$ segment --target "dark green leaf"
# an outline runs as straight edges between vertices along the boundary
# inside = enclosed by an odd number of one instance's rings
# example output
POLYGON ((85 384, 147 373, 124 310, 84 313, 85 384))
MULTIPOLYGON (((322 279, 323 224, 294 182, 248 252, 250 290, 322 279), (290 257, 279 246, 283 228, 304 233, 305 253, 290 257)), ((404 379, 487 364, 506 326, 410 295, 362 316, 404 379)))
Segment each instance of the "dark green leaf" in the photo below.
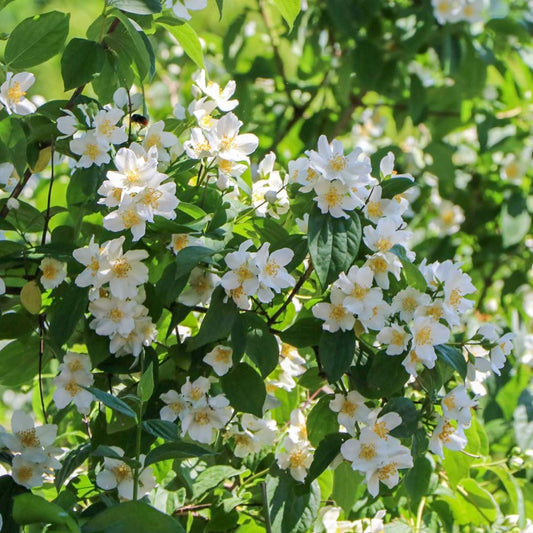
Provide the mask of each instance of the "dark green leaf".
POLYGON ((22 127, 19 119, 15 117, 8 117, 0 121, 0 159, 3 161, 9 161, 14 165, 19 176, 23 176, 26 165, 26 157, 27 143, 26 136, 22 127))
POLYGON ((177 426, 173 423, 169 421, 157 419, 143 421, 141 425, 144 430, 154 436, 165 440, 171 442, 179 440, 179 434, 177 426))
POLYGON ((50 309, 49 318, 50 323, 49 334, 58 347, 62 346, 70 337, 73 333, 78 323, 82 318, 87 308, 88 298, 87 300, 88 289, 80 288, 73 284, 62 287, 62 291, 59 297, 56 297, 50 309))
POLYGON ((355 335, 353 330, 347 331, 340 330, 334 333, 323 331, 321 335, 319 346, 319 358, 323 369, 330 383, 337 382, 348 369, 352 363, 355 350, 355 335))
POLYGON ((306 479, 307 484, 311 482, 322 474, 339 454, 342 443, 348 438, 348 434, 342 433, 332 433, 324 437, 317 446, 313 457, 313 461, 309 469, 308 475, 306 479))
POLYGON ((122 400, 117 397, 106 392, 100 390, 93 387, 86 387, 86 389, 94 395, 97 400, 101 402, 108 407, 113 410, 121 413, 131 418, 136 418, 136 414, 130 406, 122 400))
POLYGON ((386 198, 390 199, 399 194, 401 194, 410 188, 415 186, 415 182, 411 179, 407 178, 399 177, 389 179, 381 183, 382 193, 382 198, 386 198))
POLYGON ((5 313, 0 316, 0 339, 15 339, 25 335, 30 334, 37 328, 37 322, 35 317, 25 312, 18 312, 16 313, 5 313))
POLYGON ((238 411, 247 413, 251 413, 259 417, 263 415, 263 408, 266 397, 266 391, 263 379, 252 367, 245 363, 239 363, 227 374, 220 379, 223 390, 231 405, 238 411))
POLYGON ((39 346, 40 342, 37 335, 29 335, 15 340, 4 346, 0 351, 0 385, 9 388, 17 388, 32 381, 34 376, 38 374, 39 352, 39 346))
POLYGON ((196 444, 187 442, 180 441, 178 442, 171 442, 163 444, 151 450, 147 455, 145 459, 145 466, 158 462, 171 459, 174 460, 179 460, 210 455, 212 455, 214 452, 205 448, 201 447, 196 444))
POLYGON ((245 468, 238 470, 230 466, 220 465, 213 466, 201 472, 195 480, 193 486, 193 497, 198 498, 221 483, 244 472, 245 468))
POLYGON ((149 400, 153 393, 154 386, 153 363, 150 363, 148 367, 142 375, 137 387, 137 392, 142 401, 145 402, 149 400))
POLYGON ((147 15, 161 12, 162 9, 160 0, 109 0, 109 5, 118 9, 131 13, 143 15, 147 15))
POLYGON ((227 297, 222 287, 217 287, 213 293, 209 309, 202 322, 199 333, 191 339, 188 349, 193 350, 212 342, 217 341, 227 336, 230 332, 235 318, 238 314, 238 309, 234 302, 229 298, 227 302, 223 302, 227 297))
POLYGON ((339 273, 348 270, 356 259, 361 240, 361 224, 356 211, 350 213, 350 218, 333 218, 329 214, 323 215, 315 205, 310 213, 308 229, 308 242, 309 250, 314 267, 323 289, 338 277, 339 273))
POLYGON ((6 45, 4 59, 9 69, 22 70, 39 64, 51 58, 61 50, 69 31, 69 19, 70 15, 56 11, 46 13, 25 19, 12 31, 6 45))
POLYGON ((276 338, 268 331, 268 327, 264 320, 255 315, 248 314, 243 317, 244 326, 246 330, 246 353, 259 369, 263 377, 268 376, 276 367, 279 361, 279 347, 276 338))
POLYGON ((381 411, 379 417, 389 412, 396 412, 402 417, 402 423, 391 431, 390 434, 394 437, 402 439, 407 438, 414 434, 418 426, 419 414, 413 402, 406 398, 397 397, 389 399, 381 411))
POLYGON ((29 491, 16 483, 9 475, 0 476, 0 514, 3 519, 3 527, 0 531, 4 533, 19 533, 20 529, 15 522, 12 515, 13 501, 16 496, 29 491))
POLYGON ((439 345, 435 346, 435 350, 437 357, 441 359, 445 362, 456 371, 457 371, 462 378, 465 379, 467 371, 467 363, 465 358, 460 350, 452 346, 446 345, 439 345))
POLYGON ((184 533, 184 530, 178 521, 158 511, 149 505, 139 501, 133 501, 119 504, 108 508, 98 514, 89 520, 84 526, 83 533, 143 533, 147 532, 154 533, 184 533))
POLYGON ((54 484, 57 490, 60 490, 63 485, 73 472, 89 457, 91 450, 91 443, 85 443, 70 451, 61 461, 62 466, 60 470, 55 472, 54 484))
POLYGON ((322 321, 313 317, 307 317, 296 321, 291 327, 278 334, 282 341, 298 348, 302 348, 311 346, 315 346, 319 344, 322 331, 322 321))
POLYGON ((95 75, 99 74, 104 66, 105 54, 105 48, 99 43, 85 39, 73 38, 67 45, 63 53, 61 61, 61 70, 65 91, 81 86, 91 81, 95 75))
POLYGON ((81 530, 73 518, 63 508, 36 495, 29 493, 25 493, 15 497, 13 507, 13 517, 16 522, 21 525, 34 524, 38 523, 45 524, 64 525, 71 533, 81 533, 81 530))
POLYGON ((319 444, 327 435, 338 432, 339 426, 337 419, 337 414, 330 409, 329 404, 333 397, 333 395, 325 395, 314 405, 307 418, 307 424, 308 438, 312 445, 317 447, 319 444))
POLYGON ((430 477, 433 470, 431 463, 425 456, 418 456, 414 462, 413 469, 409 470, 404 479, 404 484, 411 501, 411 508, 416 510, 422 497, 425 496, 429 488, 430 477))
POLYGON ((409 260, 403 247, 399 245, 394 245, 390 251, 396 255, 400 260, 402 264, 402 274, 409 285, 421 292, 425 292, 427 285, 424 277, 418 268, 409 260))

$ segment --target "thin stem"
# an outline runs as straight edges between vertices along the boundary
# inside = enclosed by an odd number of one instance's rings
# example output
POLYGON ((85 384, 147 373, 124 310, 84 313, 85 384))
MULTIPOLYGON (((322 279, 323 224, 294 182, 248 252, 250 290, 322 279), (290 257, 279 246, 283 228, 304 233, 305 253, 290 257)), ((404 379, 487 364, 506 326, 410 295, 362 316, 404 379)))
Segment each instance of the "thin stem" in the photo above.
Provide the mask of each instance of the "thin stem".
POLYGON ((301 276, 289 295, 287 299, 278 310, 268 321, 268 325, 272 325, 277 319, 285 310, 302 286, 311 274, 313 270, 313 266, 311 262, 308 267, 302 276, 301 276))
POLYGON ((426 497, 422 497, 417 510, 415 533, 419 533, 421 532, 423 513, 425 507, 426 501, 426 497))
MULTIPOLYGON (((143 401, 141 396, 139 399, 139 408, 136 431, 136 449, 135 453, 136 465, 134 471, 134 475, 133 500, 138 500, 138 492, 139 478, 140 470, 139 465, 141 446, 142 427, 141 425, 143 410, 143 401)), ((140 361, 140 374, 142 379, 144 372, 144 354, 141 350, 141 354, 139 355, 140 361)))
POLYGON ((39 332, 40 340, 39 349, 38 372, 38 383, 39 389, 40 399, 44 422, 46 425, 47 421, 47 414, 45 405, 42 375, 42 369, 44 353, 44 332, 45 328, 44 321, 44 317, 41 313, 39 316, 39 332))
POLYGON ((51 201, 52 195, 52 191, 54 180, 54 155, 55 145, 52 141, 51 154, 51 174, 49 187, 47 199, 47 206, 45 216, 43 231, 41 241, 41 245, 44 245, 46 241, 46 235, 47 235, 50 218, 51 201))

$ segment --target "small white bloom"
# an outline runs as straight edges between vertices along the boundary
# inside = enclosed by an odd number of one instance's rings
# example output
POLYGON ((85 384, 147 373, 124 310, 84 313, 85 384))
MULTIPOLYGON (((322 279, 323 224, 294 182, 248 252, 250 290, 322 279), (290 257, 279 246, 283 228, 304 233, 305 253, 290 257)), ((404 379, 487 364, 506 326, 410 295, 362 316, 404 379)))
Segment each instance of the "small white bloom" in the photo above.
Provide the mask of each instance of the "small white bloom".
POLYGON ((337 422, 345 427, 349 432, 353 434, 354 426, 356 422, 366 422, 366 421, 371 410, 365 405, 365 398, 356 391, 350 391, 347 395, 341 394, 335 394, 334 399, 330 401, 329 406, 331 410, 338 413, 337 422))
POLYGON ((36 462, 28 459, 26 455, 22 454, 23 455, 17 455, 13 458, 12 467, 12 476, 14 481, 18 484, 23 486, 28 489, 41 486, 43 483, 43 476, 46 470, 45 467, 44 462, 36 462))
POLYGON ((3 163, 0 163, 0 184, 4 192, 11 193, 19 182, 19 178, 13 164, 7 162, 3 163))
POLYGON ((189 14, 189 10, 193 11, 198 10, 204 9, 207 5, 207 0, 166 0, 166 7, 171 8, 174 13, 176 17, 187 21, 191 19, 191 15, 189 14))
POLYGON ((213 129, 206 133, 207 139, 220 158, 226 159, 232 161, 245 161, 250 154, 255 151, 258 145, 258 137, 252 134, 239 134, 240 127, 242 126, 242 122, 231 112, 222 117, 213 129))
POLYGON ((418 357, 424 359, 432 359, 436 358, 434 346, 446 343, 449 339, 450 334, 450 330, 443 325, 438 323, 429 317, 421 317, 415 318, 412 328, 411 326, 412 342, 411 349, 415 351, 418 357))
POLYGON ((177 137, 172 133, 163 131, 165 126, 162 120, 151 125, 146 132, 142 145, 147 151, 152 147, 156 146, 158 154, 158 160, 164 162, 170 161, 170 157, 166 149, 170 148, 178 143, 177 137))
POLYGON ((173 390, 169 390, 168 392, 160 395, 160 399, 166 404, 160 411, 160 415, 161 419, 171 422, 174 422, 188 407, 187 403, 183 395, 173 390))
POLYGON ((96 137, 95 133, 91 130, 82 136, 71 140, 69 145, 72 152, 77 155, 81 156, 76 165, 83 168, 88 168, 94 164, 98 166, 109 163, 110 162, 109 145, 96 137))
POLYGON ((276 457, 278 464, 281 469, 289 469, 291 475, 296 481, 303 482, 307 476, 307 472, 313 460, 313 451, 309 442, 302 440, 295 442, 290 438, 288 436, 284 441, 284 451, 276 452, 276 457))
POLYGON ((462 450, 467 445, 467 440, 465 436, 463 427, 455 421, 450 420, 444 417, 440 417, 436 427, 431 437, 429 444, 429 450, 443 458, 443 446, 454 451, 462 450))
POLYGON ((315 317, 325 321, 323 325, 323 329, 332 333, 337 332, 340 328, 344 331, 350 330, 354 327, 355 321, 355 316, 345 307, 345 295, 341 290, 333 288, 331 292, 330 299, 331 303, 319 303, 312 307, 312 312, 315 317))
POLYGON ((0 101, 5 107, 8 114, 14 113, 21 115, 27 115, 36 111, 36 106, 29 100, 25 96, 28 90, 35 81, 35 77, 32 73, 26 72, 22 72, 15 74, 11 72, 7 72, 6 76, 6 80, 0 87, 0 101))
POLYGON ((208 303, 215 287, 220 282, 220 278, 218 276, 196 266, 192 271, 189 278, 188 287, 179 296, 178 301, 183 304, 189 306, 195 306, 201 303, 208 303))
POLYGON ((218 345, 204 356, 203 361, 211 366, 218 376, 222 376, 226 374, 233 365, 233 361, 232 358, 233 352, 232 348, 226 346, 218 345))
POLYGON ((206 83, 206 73, 204 69, 194 75, 193 80, 198 88, 205 94, 214 100, 216 106, 223 112, 231 111, 239 104, 237 99, 232 100, 230 99, 234 94, 236 86, 235 81, 231 80, 228 82, 224 88, 220 87, 217 83, 210 81, 206 83))
POLYGON ((93 123, 94 133, 97 139, 108 144, 121 144, 127 141, 128 137, 124 126, 119 127, 117 124, 125 113, 122 110, 114 108, 100 110, 95 116, 93 123))
POLYGON ((386 352, 387 355, 398 355, 406 351, 409 342, 411 338, 410 334, 397 324, 393 323, 391 326, 383 328, 376 337, 378 343, 387 345, 386 352))
POLYGON ((464 385, 459 385, 451 391, 442 399, 441 404, 444 416, 448 419, 452 419, 457 420, 458 423, 464 427, 469 427, 471 420, 471 409, 477 405, 477 401, 471 399, 468 394, 464 385))
POLYGON ((339 180, 327 180, 320 177, 315 184, 314 189, 317 194, 314 198, 320 210, 323 214, 330 213, 333 218, 349 218, 348 212, 352 211, 356 208, 361 206, 364 203, 350 194, 350 188, 339 180))
POLYGON ((53 258, 46 257, 41 262, 39 268, 42 272, 40 280, 41 283, 45 289, 52 289, 58 287, 65 279, 67 274, 66 267, 66 263, 61 262, 53 258))

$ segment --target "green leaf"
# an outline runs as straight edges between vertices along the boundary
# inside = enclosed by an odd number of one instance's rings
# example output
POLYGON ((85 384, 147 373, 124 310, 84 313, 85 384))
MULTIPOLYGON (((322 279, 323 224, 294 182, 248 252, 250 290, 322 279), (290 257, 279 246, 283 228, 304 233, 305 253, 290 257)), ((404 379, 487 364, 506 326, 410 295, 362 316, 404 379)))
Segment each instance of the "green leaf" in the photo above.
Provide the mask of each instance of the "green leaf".
POLYGON ((257 366, 263 377, 267 376, 277 367, 279 360, 279 348, 278 343, 273 334, 269 332, 268 327, 264 320, 257 316, 252 314, 246 314, 242 319, 246 333, 246 343, 245 352, 257 366))
POLYGON ((179 440, 179 436, 178 427, 173 423, 169 421, 157 419, 152 419, 143 421, 141 425, 144 430, 148 433, 156 437, 164 439, 166 441, 173 442, 179 440))
POLYGON ((26 165, 27 153, 27 143, 26 136, 22 127, 20 119, 13 117, 8 117, 0 121, 0 159, 3 161, 10 161, 14 166, 19 176, 23 176, 26 165))
POLYGON ((307 419, 307 424, 308 438, 311 443, 315 447, 329 434, 338 432, 339 426, 337 419, 337 414, 330 409, 329 404, 333 397, 333 395, 325 395, 316 403, 310 412, 307 419))
POLYGON ((139 501, 133 501, 119 504, 108 508, 98 514, 89 520, 84 526, 83 533, 142 533, 146 532, 155 533, 185 533, 185 531, 177 520, 158 511, 149 505, 139 501))
POLYGON ((340 218, 333 218, 329 214, 323 215, 315 204, 310 214, 308 229, 308 245, 313 265, 322 286, 324 288, 338 277, 339 273, 348 270, 356 259, 361 240, 361 223, 356 212, 350 213, 350 218, 346 219, 340 218))
POLYGON ((62 286, 60 296, 55 298, 48 314, 50 324, 49 331, 49 335, 59 348, 70 338, 79 322, 83 317, 87 309, 88 297, 87 299, 88 289, 82 289, 73 284, 62 286))
POLYGON ((177 442, 171 442, 163 444, 151 450, 146 456, 144 464, 145 466, 170 459, 175 460, 180 460, 211 455, 215 454, 214 452, 205 448, 201 447, 196 444, 182 441, 177 442))
POLYGON ((509 199, 504 201, 501 212, 501 229, 504 249, 517 244, 528 234, 531 225, 531 217, 528 213, 526 199, 521 192, 514 192, 509 199))
POLYGON ((121 413, 131 418, 136 418, 136 414, 131 407, 122 400, 117 397, 106 392, 100 390, 93 387, 84 387, 94 395, 97 400, 101 402, 108 407, 113 410, 121 413))
POLYGON ((42 231, 44 224, 44 218, 40 211, 28 203, 19 200, 19 207, 15 210, 10 210, 6 218, 7 222, 8 221, 20 230, 26 233, 33 233, 42 231))
POLYGON ((227 336, 230 332, 235 318, 238 314, 238 309, 234 302, 230 299, 225 303, 226 295, 223 287, 217 287, 213 293, 209 309, 202 322, 199 333, 192 339, 188 346, 189 351, 199 348, 209 343, 217 341, 227 336))
POLYGON ((266 397, 266 390, 263 379, 251 366, 245 363, 239 363, 227 374, 220 378, 222 388, 230 403, 238 412, 251 413, 259 417, 263 415, 263 408, 266 397))
POLYGON ((338 455, 339 455, 342 443, 350 436, 345 433, 332 433, 324 437, 317 446, 313 457, 313 461, 309 469, 308 475, 306 479, 307 483, 311 482, 322 474, 330 465, 338 455))
POLYGON ((299 13, 301 9, 301 0, 274 0, 275 3, 282 16, 287 23, 290 29, 292 29, 295 20, 299 13))
POLYGON ((460 350, 455 347, 447 345, 439 345, 435 347, 435 351, 438 357, 460 374, 463 380, 465 379, 467 371, 467 363, 465 358, 460 350))
POLYGON ((303 533, 309 531, 316 517, 320 503, 320 490, 317 480, 309 486, 303 486, 297 482, 287 473, 280 473, 276 475, 267 475, 266 480, 266 488, 268 509, 272 525, 272 531, 278 533, 303 533))
POLYGON ((54 483, 55 487, 59 491, 63 485, 73 472, 89 457, 92 446, 90 442, 87 442, 70 451, 68 454, 61 459, 62 468, 55 472, 54 483))
POLYGON ((111 35, 107 35, 105 39, 118 53, 126 53, 132 58, 136 66, 140 80, 143 81, 152 69, 150 54, 142 35, 144 32, 136 30, 126 14, 115 8, 112 12, 113 16, 119 19, 124 29, 124 36, 128 37, 129 42, 121 40, 121 33, 116 30, 111 35))
POLYGON ((34 376, 38 374, 39 354, 39 347, 40 341, 37 335, 29 335, 17 339, 4 346, 0 351, 0 385, 9 388, 17 388, 24 384, 31 383, 34 376))
POLYGON ((31 315, 25 312, 19 312, 15 313, 11 312, 9 313, 5 313, 0 316, 0 339, 16 339, 31 333, 37 329, 37 319, 31 315))
POLYGON ((398 397, 389 399, 381 411, 379 417, 389 412, 396 412, 402 417, 402 423, 391 431, 390 433, 393 437, 401 439, 408 438, 415 433, 418 426, 419 414, 414 404, 409 398, 398 397))
POLYGON ((224 0, 216 0, 217 5, 219 12, 219 20, 223 19, 222 18, 223 12, 223 4, 224 0))
POLYGON ((150 363, 148 367, 142 375, 137 387, 137 393, 140 398, 144 402, 148 401, 151 397, 153 393, 154 389, 153 363, 150 363))
MULTIPOLYGON (((498 515, 499 509, 494 497, 486 490, 480 486, 478 481, 470 478, 462 480, 459 485, 460 488, 459 493, 469 504, 467 514, 469 519, 466 523, 483 524, 487 524, 491 525, 498 515)), ((459 523, 465 523, 461 519, 459 523)), ((464 506, 462 510, 466 510, 464 506)))
POLYGON ((81 533, 81 530, 72 517, 60 506, 30 493, 26 493, 15 497, 13 507, 13 517, 16 522, 21 525, 34 524, 39 523, 44 524, 65 525, 67 530, 73 533, 81 533))
POLYGON ((68 35, 70 15, 56 11, 47 13, 24 19, 11 33, 5 48, 4 59, 8 69, 21 70, 29 68, 44 62, 58 53, 61 49, 68 35))
POLYGON ((394 245, 390 251, 396 255, 400 260, 402 264, 402 274, 409 286, 413 287, 421 292, 425 292, 427 285, 424 277, 418 268, 409 260, 403 247, 399 245, 394 245))
POLYGON ((100 73, 103 69, 105 58, 105 48, 99 43, 85 39, 73 38, 67 45, 63 53, 61 61, 61 70, 65 91, 82 86, 92 80, 94 76, 100 73))
POLYGON ((404 485, 411 501, 411 508, 416 510, 421 499, 421 498, 427 494, 429 488, 430 478, 433 471, 431 462, 424 456, 420 456, 415 459, 413 467, 407 474, 404 479, 404 485))
POLYGON ((162 9, 160 0, 109 0, 109 6, 131 13, 142 15, 147 15, 161 12, 162 9))
POLYGON ((29 491, 15 482, 10 475, 4 475, 0 477, 0 514, 3 519, 3 529, 0 530, 5 533, 18 533, 20 530, 14 520, 12 515, 13 501, 16 496, 23 493, 29 492, 29 491))
POLYGON ((315 346, 319 344, 322 331, 322 321, 313 317, 307 317, 296 321, 293 325, 279 334, 282 341, 298 348, 302 348, 311 346, 315 346))
POLYGON ((363 474, 353 470, 348 463, 344 462, 337 466, 334 473, 334 478, 333 489, 331 497, 343 510, 347 516, 356 502, 364 498, 366 490, 366 483, 363 474))
POLYGON ((182 47, 187 56, 201 69, 205 68, 204 64, 202 48, 199 38, 193 28, 188 23, 184 23, 176 26, 164 25, 168 31, 172 34, 182 47))
POLYGON ((416 185, 414 181, 408 178, 397 177, 389 179, 381 183, 382 193, 382 198, 390 199, 399 194, 401 194, 410 188, 416 185))
POLYGON ((246 471, 246 467, 238 470, 230 466, 220 465, 216 466, 213 466, 203 471, 195 478, 193 486, 193 498, 197 499, 226 480, 241 474, 246 471))
POLYGON ((349 368, 353 360, 355 349, 355 335, 353 330, 345 331, 339 331, 332 333, 326 331, 322 331, 319 346, 319 358, 323 369, 330 383, 337 382, 349 368))

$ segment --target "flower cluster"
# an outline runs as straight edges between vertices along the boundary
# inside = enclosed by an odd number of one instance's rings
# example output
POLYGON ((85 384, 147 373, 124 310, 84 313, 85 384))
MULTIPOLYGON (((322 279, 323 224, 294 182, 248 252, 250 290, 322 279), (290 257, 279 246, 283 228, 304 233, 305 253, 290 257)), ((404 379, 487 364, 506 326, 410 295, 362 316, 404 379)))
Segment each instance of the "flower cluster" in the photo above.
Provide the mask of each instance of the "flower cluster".
POLYGON ((485 0, 432 0, 435 17, 440 24, 453 23, 464 21, 471 23, 479 22, 484 20, 485 0))
POLYGON ((226 397, 222 394, 210 396, 211 381, 207 378, 201 376, 192 382, 187 376, 187 381, 181 388, 180 394, 174 390, 170 390, 159 397, 167 405, 160 410, 161 419, 172 422, 180 417, 182 436, 189 435, 189 437, 199 442, 208 444, 213 441, 215 431, 224 428, 231 418, 232 410, 226 397))
MULTIPOLYGON (((365 410, 357 409, 357 401, 355 401, 356 411, 354 415, 356 422, 367 424, 360 431, 357 437, 349 439, 342 444, 341 449, 342 456, 351 463, 353 469, 365 474, 368 490, 371 495, 377 496, 380 482, 391 488, 399 483, 399 470, 413 467, 413 459, 408 448, 402 445, 398 439, 390 435, 390 431, 400 425, 402 420, 398 413, 392 412, 380 415, 379 409, 372 411, 366 416, 361 416, 365 410), (361 415, 356 412, 361 410, 361 415)), ((347 397, 339 413, 339 422, 342 423, 340 416, 342 412, 349 411, 348 406, 354 401, 347 397)), ((353 433, 353 425, 346 428, 353 433)), ((331 407, 336 409, 338 401, 331 407)))
POLYGON ((58 409, 62 409, 71 403, 73 403, 81 414, 88 415, 90 410, 90 405, 94 398, 92 394, 83 388, 90 386, 94 383, 94 378, 91 372, 91 361, 88 355, 68 351, 65 355, 62 362, 59 366, 59 375, 54 378, 54 384, 56 388, 53 395, 54 401, 58 409))
POLYGON ((130 354, 137 358, 144 346, 150 345, 156 336, 157 332, 146 307, 142 305, 145 293, 138 288, 148 280, 148 268, 141 261, 149 256, 145 250, 131 250, 123 252, 124 236, 106 242, 101 246, 94 242, 94 235, 88 246, 74 250, 73 257, 86 268, 76 278, 75 283, 81 287, 91 287, 89 310, 95 317, 90 324, 97 334, 110 337, 110 351, 118 356, 130 354))
POLYGON ((246 413, 241 416, 239 424, 233 423, 229 426, 224 436, 225 440, 232 439, 235 445, 233 451, 235 456, 241 458, 247 457, 248 455, 260 452, 263 447, 268 446, 272 446, 277 436, 277 425, 275 421, 257 417, 251 414, 246 413))
POLYGON ((176 196, 176 184, 171 181, 165 181, 169 177, 157 170, 158 160, 157 146, 153 145, 146 151, 140 144, 132 143, 129 148, 122 148, 117 152, 114 161, 117 170, 107 172, 107 178, 98 189, 98 193, 103 197, 98 202, 109 208, 117 208, 104 217, 104 228, 116 232, 130 230, 135 242, 145 235, 147 222, 153 222, 156 215, 169 219, 175 219, 175 210, 179 202, 176 196))
POLYGON ((12 476, 15 482, 29 489, 42 485, 44 476, 51 475, 53 470, 61 469, 61 464, 56 457, 61 453, 61 449, 54 447, 53 444, 56 438, 58 427, 54 424, 47 424, 36 427, 31 416, 21 411, 14 411, 11 421, 11 433, 7 432, 0 425, 0 447, 7 447, 14 455, 12 461, 12 476))
POLYGON ((221 278, 220 283, 225 290, 228 296, 232 298, 240 309, 251 309, 250 298, 256 296, 262 304, 271 302, 275 294, 281 292, 281 290, 295 285, 295 281, 285 268, 291 261, 295 253, 288 248, 282 248, 269 253, 270 243, 264 243, 257 252, 247 252, 253 243, 250 239, 240 245, 238 251, 229 253, 225 257, 225 263, 231 269, 221 278))

